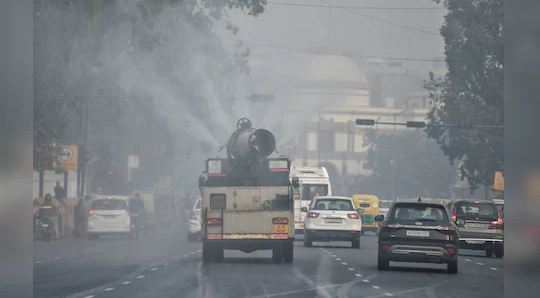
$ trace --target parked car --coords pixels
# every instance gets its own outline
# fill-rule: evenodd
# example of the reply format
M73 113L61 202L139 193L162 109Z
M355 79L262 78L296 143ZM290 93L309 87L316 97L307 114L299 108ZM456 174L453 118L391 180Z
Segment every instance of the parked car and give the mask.
M135 233L129 210L129 198L124 196L108 196L94 199L92 203L91 207L88 211L88 221L87 234L88 238L96 238L101 235L110 234L128 235L131 239Z
M460 248L478 250L484 250L487 257L491 257L494 255L498 258L502 258L504 254L504 224L503 213L499 210L494 202L489 200L454 200L449 203L449 207L452 219L456 224L460 235Z
M201 200L197 199L194 205L192 210L190 211L188 219L188 226L187 237L188 241L197 241L200 239L201 225Z
M426 199L419 199L409 200L398 200L394 202L386 219L382 214L376 217L377 221L382 222L378 240L378 261L377 266L378 270L385 270L389 268L390 261L447 264L448 273L458 273L458 254L459 240L457 228L450 218L447 208L440 200Z
M347 197L327 196L314 198L308 210L305 206L303 211L307 213L304 220L304 246L309 247L313 246L313 241L350 241L353 248L360 248L360 239L362 228L362 223L358 211L354 209L354 205L352 199Z

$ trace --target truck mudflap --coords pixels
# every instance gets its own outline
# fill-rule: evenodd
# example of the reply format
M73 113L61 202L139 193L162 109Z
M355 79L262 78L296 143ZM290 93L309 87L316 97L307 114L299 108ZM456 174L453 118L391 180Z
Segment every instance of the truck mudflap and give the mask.
M294 257L294 241L293 237L288 239L226 239L204 240L203 243L203 262L222 262L224 258L224 249L239 250L246 253L250 253L257 250L272 250L272 258L273 262L278 263L282 262L291 263Z

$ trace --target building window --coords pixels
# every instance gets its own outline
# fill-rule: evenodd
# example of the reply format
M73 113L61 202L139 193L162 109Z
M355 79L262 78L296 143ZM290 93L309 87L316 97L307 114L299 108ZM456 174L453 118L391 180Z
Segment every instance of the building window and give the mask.
M335 147L335 143L334 132L330 131L321 131L319 136L318 141L319 150L322 152L330 152L334 151Z
M339 152L343 152L347 151L348 146L348 142L347 137L348 137L346 133L338 132L336 133L335 134L335 141L334 139L335 145L335 151Z

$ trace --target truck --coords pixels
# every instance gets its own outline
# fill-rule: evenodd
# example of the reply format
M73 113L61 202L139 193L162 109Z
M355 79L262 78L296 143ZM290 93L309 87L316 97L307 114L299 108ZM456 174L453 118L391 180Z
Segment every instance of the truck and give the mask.
M290 173L290 177L291 181L295 180L299 182L299 186L294 194L294 227L297 234L303 233L304 229L304 219L307 213L300 210L304 207L308 208L314 196L331 196L332 192L330 180L328 173L325 167L300 167L292 166Z
M203 262L221 262L224 257L224 250L238 250L248 253L258 250L272 250L272 258L275 263L283 262L292 263L294 256L294 206L292 197L294 185L289 180L291 161L287 156L269 157L276 150L276 142L272 133L264 129L254 129L249 119L243 118L238 120L236 129L227 142L227 157L208 158L205 162L205 170L199 180L199 186L201 194L201 234Z

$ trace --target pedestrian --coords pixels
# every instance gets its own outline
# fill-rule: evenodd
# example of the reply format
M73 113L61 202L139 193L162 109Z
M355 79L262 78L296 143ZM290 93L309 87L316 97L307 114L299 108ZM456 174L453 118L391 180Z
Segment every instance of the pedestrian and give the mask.
M78 202L74 207L74 217L75 227L74 236L79 237L81 237L83 233L82 229L83 217L83 213L86 213L83 198L79 198Z
M57 180L56 185L54 188L55 198L58 200L63 200L65 197L66 199L66 193L65 188L61 186L59 180L58 182Z

